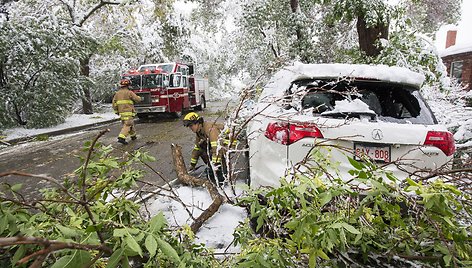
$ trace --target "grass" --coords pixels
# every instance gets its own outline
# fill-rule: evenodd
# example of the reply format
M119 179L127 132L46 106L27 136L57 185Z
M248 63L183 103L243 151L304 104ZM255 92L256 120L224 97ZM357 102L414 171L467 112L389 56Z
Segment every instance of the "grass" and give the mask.
M49 140L49 135L45 134L39 134L41 135L37 135L35 138L36 141L45 141Z

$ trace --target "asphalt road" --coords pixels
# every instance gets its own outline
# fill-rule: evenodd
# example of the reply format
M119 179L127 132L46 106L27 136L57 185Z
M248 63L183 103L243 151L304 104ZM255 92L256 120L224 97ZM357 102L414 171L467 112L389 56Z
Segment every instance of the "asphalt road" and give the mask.
M148 152L157 159L149 165L154 169L141 165L135 167L145 171L144 181L159 185L164 184L162 177L169 182L177 177L174 170L171 149L172 142L181 145L185 162L188 166L195 137L193 133L182 125L182 119L163 115L157 117L149 118L145 120L135 119L138 136L137 141L132 141L127 145L117 144L117 137L121 128L121 123L117 122L92 129L75 132L51 138L46 141L37 141L25 143L6 148L0 151L0 173L14 170L31 174L45 174L61 182L68 176L74 177L74 171L81 166L80 157L85 157L87 152L83 150L85 143L94 139L102 130L109 129L110 131L100 138L99 142L112 145L114 155L119 157L136 149ZM12 184L23 183L21 192L25 197L38 195L40 189L49 186L48 182L40 179L23 176L10 175L0 178L0 183L7 183ZM233 104L228 105L228 101L220 101L216 102L208 102L208 107L200 113L206 120L214 120L222 122Z

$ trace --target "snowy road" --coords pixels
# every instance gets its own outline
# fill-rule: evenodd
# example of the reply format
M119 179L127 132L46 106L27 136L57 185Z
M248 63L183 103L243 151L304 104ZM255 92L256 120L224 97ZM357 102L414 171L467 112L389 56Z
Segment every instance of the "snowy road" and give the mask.
M77 132L51 138L47 141L38 141L21 144L0 150L0 173L16 170L21 172L35 174L46 174L60 181L71 175L80 165L79 155L83 157L86 153L81 150L85 142L93 139L103 128L111 130L98 140L106 145L110 144L115 148L114 153L118 156L128 151L140 148L148 152L157 159L151 164L152 168L160 173L165 180L173 180L175 176L171 153L171 143L182 145L184 160L188 162L193 148L194 134L183 126L181 120L167 116L160 116L145 120L136 120L136 126L138 134L138 140L124 146L115 141L122 125L118 122L92 130ZM22 183L23 187L22 192L25 196L34 195L43 187L47 187L47 183L36 178L13 176L6 176L1 181L11 184ZM223 121L227 108L225 102L209 102L207 109L201 113L207 120ZM144 180L156 184L163 184L162 179L148 168L140 166L146 173Z

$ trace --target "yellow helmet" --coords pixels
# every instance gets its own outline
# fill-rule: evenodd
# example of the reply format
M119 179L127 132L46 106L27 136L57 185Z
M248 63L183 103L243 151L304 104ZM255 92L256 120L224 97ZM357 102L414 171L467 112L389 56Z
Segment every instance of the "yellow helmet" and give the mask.
M203 118L198 115L198 114L194 112L189 112L191 113L186 114L183 120L183 123L185 127L187 127L193 124L202 123L203 123Z

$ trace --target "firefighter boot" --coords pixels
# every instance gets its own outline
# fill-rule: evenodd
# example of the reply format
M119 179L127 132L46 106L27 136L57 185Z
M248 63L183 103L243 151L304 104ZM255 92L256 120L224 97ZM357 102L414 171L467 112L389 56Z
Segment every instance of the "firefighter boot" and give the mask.
M120 137L118 137L118 142L124 145L127 145L128 143L124 138Z
M131 140L133 140L133 141L137 139L137 136L135 135L133 136L131 136Z
M223 171L221 167L219 167L217 168L215 173L216 173L217 182L220 187L224 186L224 183L225 179L223 173Z

